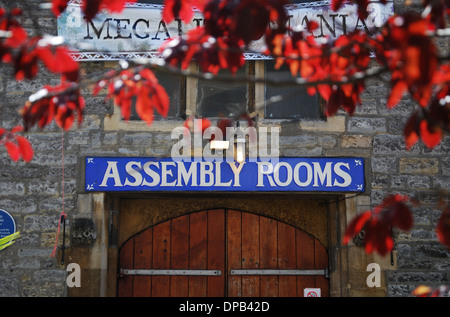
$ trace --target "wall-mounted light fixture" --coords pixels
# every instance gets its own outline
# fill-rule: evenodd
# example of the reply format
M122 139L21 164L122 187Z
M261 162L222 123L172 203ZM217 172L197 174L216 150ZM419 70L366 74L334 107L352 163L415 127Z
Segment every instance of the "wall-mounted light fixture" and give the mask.
M235 153L235 161L239 163L241 163L245 161L245 147L246 141L245 143L245 138L241 137L237 137L235 140L235 149L234 147Z
M226 150L229 148L229 144L230 142L226 140L211 140L210 143L210 149L219 150Z
M234 147L232 148L233 152L234 160L239 163L245 162L246 152L246 141L245 136L243 132L240 128L240 124L239 121L236 121L236 128L231 136L227 135L228 140L217 140L215 139L210 141L210 149L215 150L222 150L226 151L230 149L230 143Z

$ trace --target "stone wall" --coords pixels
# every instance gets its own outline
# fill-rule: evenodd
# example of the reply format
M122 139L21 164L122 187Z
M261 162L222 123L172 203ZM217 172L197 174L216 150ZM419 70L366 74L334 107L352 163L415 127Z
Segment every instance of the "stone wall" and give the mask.
M14 218L21 236L14 245L0 252L0 296L67 296L66 278L67 273L58 253L56 258L50 257L55 243L59 217L63 207L67 215L66 242L68 247L94 245L101 237L93 214L92 199L84 191L83 164L85 155L144 156L169 156L171 147L170 132L174 126L181 125L182 121L156 122L150 129L140 123L125 123L120 120L112 104L104 100L103 96L93 97L87 89L85 95L87 103L85 120L82 126L63 133L53 124L43 130L33 129L27 136L33 145L35 152L34 160L28 164L12 162L2 148L0 152L0 208L9 212ZM417 285L424 284L435 286L449 283L450 273L449 251L437 242L435 228L440 212L437 203L441 191L450 188L450 138L446 137L437 148L430 150L419 144L409 151L405 150L402 134L402 129L409 115L416 105L407 95L396 109L389 110L385 107L388 89L385 82L373 79L368 82L363 97L363 106L351 118L342 113L325 121L309 121L291 122L260 120L261 126L276 125L281 127L280 148L282 156L360 156L366 159L366 192L355 200L357 213L381 202L386 195L393 193L407 194L421 203L414 208L414 228L409 232L396 234L395 266L385 265L383 272L386 288L382 295L393 296L408 296ZM11 128L21 122L17 112L29 96L47 83L55 84L58 80L43 70L36 80L17 82L12 79L12 69L2 64L0 70L0 127ZM52 16L39 14L39 20L46 30L56 34L56 23ZM82 63L87 73L103 71L108 63ZM33 20L23 19L31 28ZM349 295L363 294L357 290ZM58 241L60 246L62 238L60 233Z

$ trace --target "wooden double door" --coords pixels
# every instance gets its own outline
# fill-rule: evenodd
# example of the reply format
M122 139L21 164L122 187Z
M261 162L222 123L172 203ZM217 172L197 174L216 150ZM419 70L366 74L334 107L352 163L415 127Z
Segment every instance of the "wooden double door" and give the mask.
M148 228L137 234L125 242L120 251L118 289L118 296L157 297L285 297L303 297L303 288L320 288L322 296L329 296L329 282L326 276L328 264L328 256L325 248L318 240L304 231L273 219L253 213L224 209L215 209L186 214Z

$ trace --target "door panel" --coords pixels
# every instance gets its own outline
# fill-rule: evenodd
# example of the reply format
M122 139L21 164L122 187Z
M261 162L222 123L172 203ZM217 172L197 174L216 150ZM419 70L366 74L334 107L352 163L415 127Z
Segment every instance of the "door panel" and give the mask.
M207 277L208 282L207 287L209 297L221 297L225 296L225 242L225 211L221 210L221 211L208 211L208 252L207 250L208 258L208 269L217 269L222 271L221 276Z
M191 232L190 236L189 253L189 269L207 269L207 223L206 212L198 212L190 215L190 228ZM189 276L189 296L202 297L206 297L207 281L205 276Z
M277 222L272 219L264 217L260 217L260 269L278 269L277 261L278 263L277 256L278 258L277 249ZM263 297L273 297L278 296L278 276L260 276L260 295Z
M184 269L189 267L189 217L179 217L172 220L172 234L171 265L173 269ZM176 297L187 297L189 289L188 287L189 283L188 276L172 276L170 283L170 295Z
M278 234L277 238L278 244L278 269L296 269L296 260L295 237L295 228L287 225L283 223L278 223ZM296 276L279 276L279 297L297 297Z
M260 269L259 261L260 257L259 242L259 215L248 213L241 213L242 223L242 240L241 244L242 252L242 269ZM259 276L242 276L242 296L247 297L253 297L261 295L259 290L260 286Z
M232 210L216 209L187 214L153 226L132 237L122 247L120 253L120 267L124 269L177 269L183 271L182 275L175 275L158 271L157 275L122 275L118 282L118 296L144 296L185 297L189 296L238 297L303 296L303 288L320 287L323 296L327 296L329 291L329 280L323 276L267 275L260 270L275 269L281 270L292 269L325 269L328 265L328 258L326 250L316 239L303 231L270 218L251 213ZM257 270L257 274L231 275L231 271L236 269ZM218 276L203 275L208 270L218 270L222 273ZM200 275L187 270L200 270Z
M158 225L153 228L153 242L152 268L157 269L170 269L171 239L171 222L166 222ZM153 297L168 297L170 294L170 276L152 276L151 285L151 293ZM138 278L139 281L142 277Z
M227 233L227 267L241 268L242 259L241 238L241 213L233 210L229 210L227 214L227 227L226 225ZM242 277L240 276L228 275L227 292L228 297L238 297L242 296L241 290L242 286Z

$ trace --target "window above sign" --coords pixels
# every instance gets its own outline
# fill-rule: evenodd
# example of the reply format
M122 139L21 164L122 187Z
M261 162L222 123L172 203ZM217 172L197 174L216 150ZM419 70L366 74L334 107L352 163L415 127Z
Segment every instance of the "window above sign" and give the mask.
M72 54L77 61L114 61L125 59L157 57L158 48L168 39L184 34L189 30L202 24L203 17L196 11L191 23L186 24L178 20L167 24L160 18L164 0L141 0L135 3L128 3L120 14L100 13L92 22L86 22L81 13L82 0L71 0L67 9L58 18L58 35L62 36L79 51ZM191 76L185 77L178 75L156 72L156 76L169 95L170 103L168 119L182 120L191 115L213 118L236 116L243 112L254 113L261 119L275 120L298 119L318 120L322 118L321 101L317 95L309 96L304 89L292 86L281 87L267 84L241 81L234 83L227 81L207 80ZM286 6L290 17L289 23L291 27L305 25L306 21L316 20L319 26L313 35L318 38L328 36L335 37L359 28L369 32L393 14L393 1L383 5L375 1L369 4L369 18L364 22L357 17L355 5L345 4L338 12L330 11L330 1L309 1L295 0ZM275 70L271 58L257 52L246 52L244 56L248 64L235 75L241 79L249 75L259 78L285 80L291 78L288 70L283 68ZM189 69L194 75L198 73L198 68L194 66ZM218 75L225 75L228 71L223 71ZM253 47L260 47L257 41ZM154 118L159 119L156 112Z
M244 113L252 113L260 119L301 120L299 119L316 120L322 119L321 100L317 95L310 96L305 89L293 86L282 87L256 83L252 81L244 81L249 76L255 76L272 80L294 80L287 68L274 69L274 63L271 59L264 61L248 61L234 76L239 79L233 82L233 76L226 70L220 71L218 76L225 80L215 79L200 79L195 76L187 77L160 71L154 71L159 82L165 89L169 96L170 104L167 119L181 120L190 115L211 118L235 118ZM191 66L191 72L196 75L199 69L195 66ZM139 120L138 116L134 110L130 119ZM155 112L155 120L162 119L161 115Z

